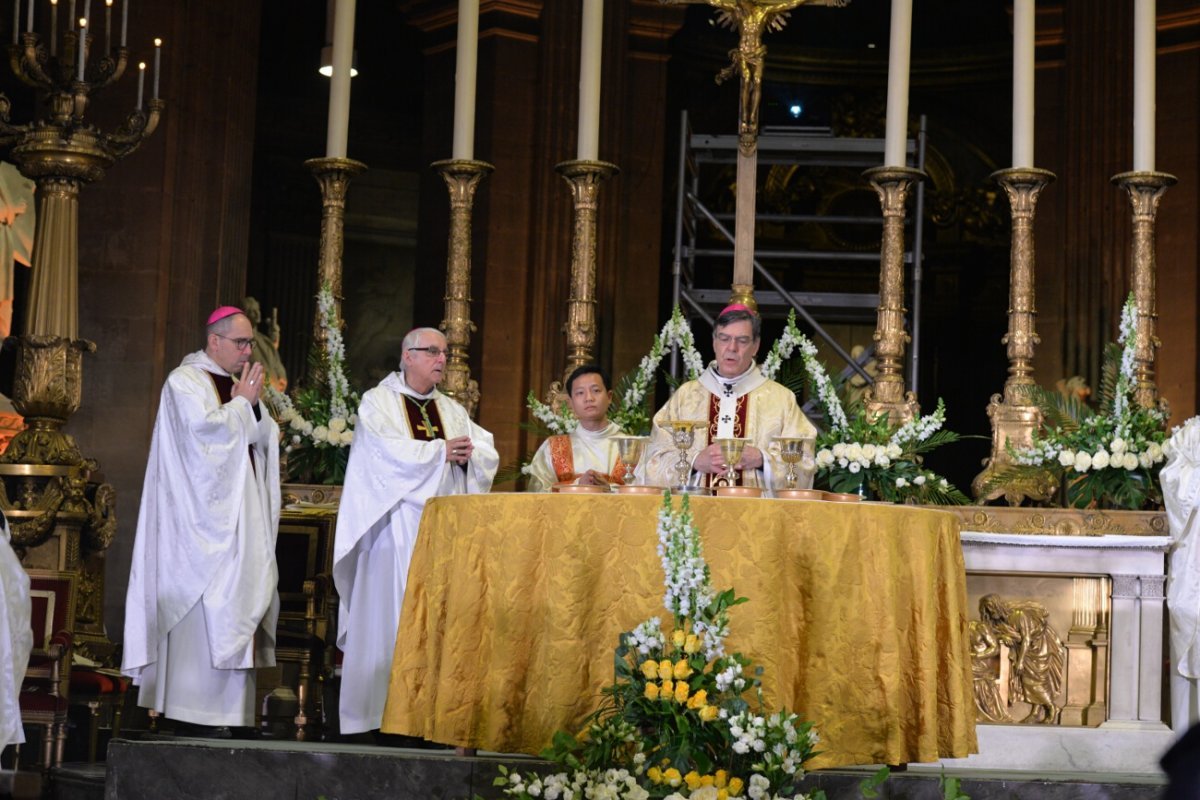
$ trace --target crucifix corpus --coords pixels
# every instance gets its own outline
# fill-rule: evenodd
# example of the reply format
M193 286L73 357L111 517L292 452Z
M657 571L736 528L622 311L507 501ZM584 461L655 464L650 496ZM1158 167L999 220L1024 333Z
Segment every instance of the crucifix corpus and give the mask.
M753 275L758 123L762 80L766 48L762 41L763 32L783 29L791 9L803 4L842 7L850 0L659 0L668 5L706 4L718 9L718 22L739 34L739 46L730 51L731 63L716 76L718 84L736 74L740 74L739 147L737 163L734 269L731 301L757 307L753 295Z

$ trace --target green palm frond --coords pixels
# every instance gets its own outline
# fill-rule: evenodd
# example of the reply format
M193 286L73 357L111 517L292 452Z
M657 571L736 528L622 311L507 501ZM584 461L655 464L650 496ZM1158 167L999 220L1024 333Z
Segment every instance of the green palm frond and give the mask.
M1099 404L1101 414L1108 415L1113 412L1123 348L1119 343L1109 342L1104 349L1101 377Z
M1066 395L1057 391L1049 390L1037 385L1018 386L1018 392L1039 409L1043 418L1043 425L1050 430L1060 429L1068 433L1078 430L1083 421L1092 416L1095 412L1075 394Z

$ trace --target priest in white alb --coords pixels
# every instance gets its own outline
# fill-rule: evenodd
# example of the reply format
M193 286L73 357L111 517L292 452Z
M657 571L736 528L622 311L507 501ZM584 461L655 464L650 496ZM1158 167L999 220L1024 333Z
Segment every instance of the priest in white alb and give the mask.
M443 335L433 328L419 328L408 333L402 342L401 369L364 394L359 409L340 506L335 539L334 580L340 599L337 643L344 653L339 701L341 734L354 734L378 729L381 725L409 567L425 502L438 495L488 492L500 461L491 434L473 423L464 407L436 389L446 365L447 344Z
M180 722L179 732L228 737L227 728L254 725L255 668L274 666L275 631L279 606L275 546L280 510L278 427L259 401L264 375L261 365L248 363L253 341L253 326L240 309L226 305L209 316L204 349L190 354L170 373L162 390L146 471L128 584L122 669L140 688L138 704Z
M757 486L770 490L779 487L787 466L780 460L779 447L771 442L774 437L815 438L815 428L798 407L794 393L763 375L754 360L761 342L761 318L744 305L736 304L725 307L714 324L713 345L716 358L698 379L682 384L655 417L651 440L637 471L643 484L666 486L677 484L676 467L680 459L670 431L661 424L667 420L704 421L686 455L690 463L688 485L711 486L714 479L727 469L720 446L712 443L717 438L749 438L735 469L736 485ZM811 487L812 473L800 472L800 488Z
M30 580L10 544L10 531L5 517L0 512L0 752L10 744L21 744L24 740L19 704L19 695L32 647Z
M624 483L625 465L620 461L616 437L622 435L621 428L606 417L613 398L608 377L598 365L585 365L574 369L566 383L567 402L579 423L572 433L549 436L541 445L530 462L523 470L527 477L527 490L538 492L549 491L555 484L579 484L604 485Z

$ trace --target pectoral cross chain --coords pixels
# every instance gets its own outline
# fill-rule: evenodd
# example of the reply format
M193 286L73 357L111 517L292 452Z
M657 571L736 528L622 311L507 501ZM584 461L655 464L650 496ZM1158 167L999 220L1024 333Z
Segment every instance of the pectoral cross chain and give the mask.
M437 425L433 424L427 412L426 407L429 401L423 404L417 403L423 422L416 426L425 436L431 439L436 438L440 431Z

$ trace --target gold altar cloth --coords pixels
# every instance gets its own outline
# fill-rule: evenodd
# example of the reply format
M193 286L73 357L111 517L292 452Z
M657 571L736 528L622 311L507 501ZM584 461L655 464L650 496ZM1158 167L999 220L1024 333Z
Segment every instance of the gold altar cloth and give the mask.
M763 667L768 706L784 705L816 723L821 739L812 768L858 764L924 762L976 753L975 714L968 648L965 573L956 517L947 512L891 505L700 497L691 501L716 590L731 587L751 601L733 608L727 651L740 651ZM560 728L576 731L584 717L599 706L601 688L611 683L618 634L655 615L669 628L655 531L660 496L491 494L434 498L427 504L410 570L382 730L465 747L537 754Z

